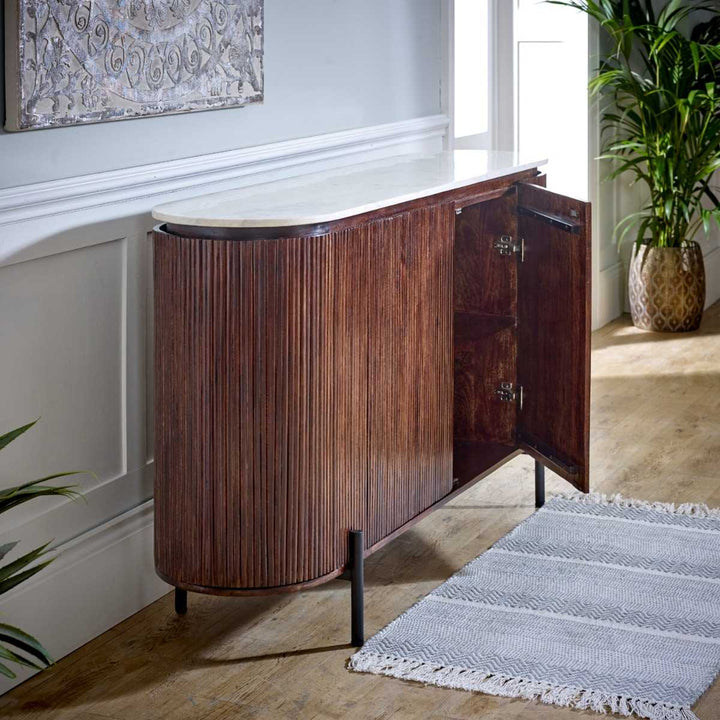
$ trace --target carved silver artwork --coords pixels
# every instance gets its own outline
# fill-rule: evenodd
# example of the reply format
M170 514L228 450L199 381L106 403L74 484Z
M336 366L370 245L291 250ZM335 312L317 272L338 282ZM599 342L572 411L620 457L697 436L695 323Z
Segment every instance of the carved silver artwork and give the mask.
M20 130L105 121L142 116L239 106L263 100L263 0L6 0L7 39L15 45L7 53L7 130Z

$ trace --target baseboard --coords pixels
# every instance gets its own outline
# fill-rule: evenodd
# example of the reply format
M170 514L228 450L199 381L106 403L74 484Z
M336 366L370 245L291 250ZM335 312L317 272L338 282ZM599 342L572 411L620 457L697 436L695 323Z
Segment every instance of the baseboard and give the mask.
M599 276L599 290L597 294L597 305L594 309L594 318L593 329L599 329L622 314L624 310L624 301L625 289L623 265L620 261L613 265L600 271Z
M48 568L2 598L0 612L4 621L23 628L40 639L55 659L61 658L143 608L169 591L170 587L155 576L153 553L153 502L149 501L58 547L59 556ZM34 674L29 671L18 671L18 678L13 681L3 677L0 681L0 695Z
M706 308L720 300L720 247L715 247L704 255L704 259L706 276L706 299L705 306Z

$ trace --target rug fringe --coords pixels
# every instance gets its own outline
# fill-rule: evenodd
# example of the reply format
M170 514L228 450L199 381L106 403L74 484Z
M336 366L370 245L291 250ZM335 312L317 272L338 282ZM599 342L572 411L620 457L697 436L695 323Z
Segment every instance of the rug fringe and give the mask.
M720 518L720 508L711 508L703 503L684 503L680 504L648 501L623 497L620 493L608 495L600 493L590 493L586 494L574 491L555 496L565 499L570 499L581 504L592 504L609 505L628 508L644 508L675 515L682 515L706 518Z
M477 691L496 696L539 700L546 704L577 709L589 709L602 714L608 711L627 717L634 716L651 720L699 720L689 707L671 705L565 686L556 686L546 683L469 669L433 665L425 662L369 652L361 651L350 659L349 668L354 671L382 675L429 684L466 690Z

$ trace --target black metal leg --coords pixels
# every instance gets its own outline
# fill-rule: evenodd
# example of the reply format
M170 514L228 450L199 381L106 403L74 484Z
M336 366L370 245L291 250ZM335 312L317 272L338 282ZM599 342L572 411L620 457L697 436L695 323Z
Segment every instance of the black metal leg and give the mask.
M545 502L545 468L539 461L535 460L535 504L536 508L541 508Z
M179 588L175 588L175 610L177 614L182 615L186 614L187 610L187 591Z
M351 644L356 647L361 647L364 643L364 548L363 531L350 531L351 583Z

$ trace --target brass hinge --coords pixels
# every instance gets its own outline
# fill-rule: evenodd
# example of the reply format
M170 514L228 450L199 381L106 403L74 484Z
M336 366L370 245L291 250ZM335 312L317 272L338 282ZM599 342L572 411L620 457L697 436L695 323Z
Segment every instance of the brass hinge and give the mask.
M525 241L522 237L519 244L514 244L512 237L508 235L502 235L501 237L493 242L493 246L501 255L508 256L514 254L520 254L520 261L523 262L525 255Z
M508 402L517 402L520 409L522 409L523 403L523 387L520 385L513 385L513 383L507 382L501 382L499 388L495 390L495 393L501 401Z

